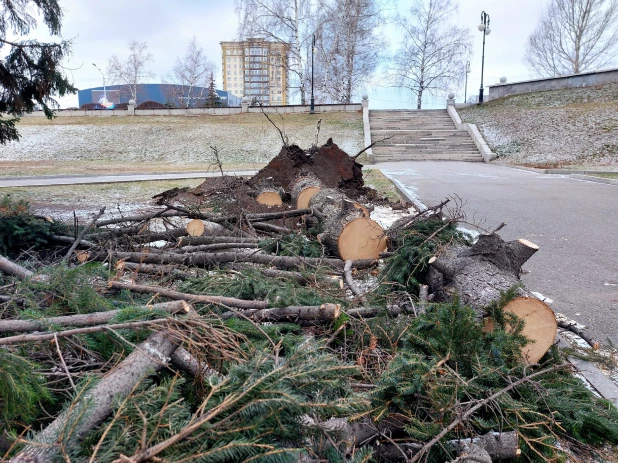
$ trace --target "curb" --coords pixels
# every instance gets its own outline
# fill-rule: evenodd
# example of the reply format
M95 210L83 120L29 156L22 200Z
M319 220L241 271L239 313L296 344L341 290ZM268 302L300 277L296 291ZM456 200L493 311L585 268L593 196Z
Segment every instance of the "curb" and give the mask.
M556 169L543 169L521 166L513 166L500 164L500 166L520 170L528 171L540 174L551 175L566 175L574 179L598 183L613 185L618 185L618 179L613 179L594 176L594 174L618 174L618 171L600 171L578 170Z

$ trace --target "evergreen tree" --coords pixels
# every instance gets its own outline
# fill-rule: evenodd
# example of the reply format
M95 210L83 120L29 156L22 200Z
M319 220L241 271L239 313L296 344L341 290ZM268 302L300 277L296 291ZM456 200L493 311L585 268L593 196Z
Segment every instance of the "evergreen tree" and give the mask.
M53 117L52 107L57 106L57 102L52 97L56 95L62 96L78 91L64 75L60 62L70 51L70 42L64 40L57 43L45 43L25 38L12 41L7 39L7 34L12 33L20 37L27 36L36 26L36 19L31 13L38 10L52 35L60 35L62 12L58 0L4 0L0 5L0 114L7 114L8 118L0 117L0 143L4 144L10 141L19 139L19 134L15 126L20 114L32 112L36 104L40 105L48 119Z
M224 105L217 93L215 87L214 77L212 73L211 73L209 81L208 94L204 106L209 108L214 107L220 107L224 106Z

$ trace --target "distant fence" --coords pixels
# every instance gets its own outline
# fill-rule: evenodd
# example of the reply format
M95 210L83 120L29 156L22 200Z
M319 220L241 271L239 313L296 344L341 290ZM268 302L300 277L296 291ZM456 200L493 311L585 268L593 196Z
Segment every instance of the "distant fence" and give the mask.
M488 100L514 95L535 92L572 88L585 87L618 82L618 69L610 69L608 70L577 74L560 77L538 79L526 81L500 84L489 86Z
M210 108L166 109L134 109L134 116L182 116L205 115L227 115L240 114L241 112L258 113L264 112L269 113L289 114L296 113L310 113L310 105L287 105L285 106L275 106L253 107L244 108L238 107ZM69 117L92 116L104 117L121 116L128 116L131 110L92 110L76 109L74 110L60 110L56 111L56 117ZM354 103L352 104L327 104L315 105L315 113L332 112L362 111L362 107L360 103ZM35 111L34 113L24 114L24 117L45 117L43 111Z

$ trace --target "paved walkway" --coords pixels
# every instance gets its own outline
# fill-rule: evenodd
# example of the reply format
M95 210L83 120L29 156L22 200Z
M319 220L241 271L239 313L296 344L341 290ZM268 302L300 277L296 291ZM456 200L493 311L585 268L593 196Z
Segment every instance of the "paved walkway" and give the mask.
M505 220L508 225L499 232L507 240L526 238L540 246L540 250L523 266L528 273L522 277L529 290L538 292L554 301L550 305L556 310L590 327L590 331L603 342L609 339L618 345L618 185L596 183L561 175L549 175L488 164L456 162L398 162L375 164L371 168L379 168L412 197L427 205L432 205L455 193L465 201L464 209L470 222L485 221L485 228L492 229Z
M141 181L171 180L199 178L221 176L220 172L214 171L204 171L202 172L171 172L135 174L93 175L74 175L18 177L0 177L0 188L36 186L69 185L107 183L134 182ZM254 175L257 171L223 171L228 175L249 176Z

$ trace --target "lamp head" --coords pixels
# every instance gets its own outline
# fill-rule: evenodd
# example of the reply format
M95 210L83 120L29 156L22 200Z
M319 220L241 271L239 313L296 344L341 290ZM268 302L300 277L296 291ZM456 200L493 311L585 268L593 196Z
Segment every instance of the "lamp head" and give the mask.
M486 27L485 31L485 35L489 35L491 31L492 30L488 27Z
M484 31L486 27L485 24L481 23L480 25L479 23L478 30L482 32Z

